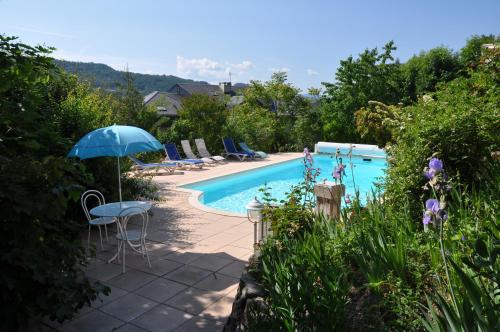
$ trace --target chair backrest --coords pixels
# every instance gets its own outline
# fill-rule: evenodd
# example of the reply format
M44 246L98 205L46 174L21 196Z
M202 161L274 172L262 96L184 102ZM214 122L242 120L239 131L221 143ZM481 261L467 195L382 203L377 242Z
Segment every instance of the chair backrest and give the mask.
M194 140L198 151L201 157L210 158L211 156L211 155L207 149L206 146L205 142L203 138L199 138Z
M93 199L97 200L98 204L96 205L101 205L106 204L105 199L102 193L97 190L87 190L82 194L81 199L81 204L88 221L90 221L92 218L89 212L88 206L87 202L89 198L93 198Z
M240 142L239 145L244 152L250 153L254 153L254 151L244 142Z
M175 160L177 161L182 160L182 159L174 143L167 143L163 145L167 156L170 160Z
M122 221L121 223L117 223L120 231L124 236L125 239L130 243L130 242L126 235L128 224L131 217L136 216L139 220L140 234L140 238L143 239L147 236L147 229L149 221L149 216L148 211L141 207L131 207L124 209L120 212L119 217Z
M185 154L187 158L192 159L196 159L198 158L193 152L190 145L189 140L181 140L181 145Z
M237 149L232 138L226 137L227 138L223 138L223 142L226 152L231 153L240 153Z
M138 159L134 157L129 155L128 157L137 165L140 166L144 166L145 164L141 161Z

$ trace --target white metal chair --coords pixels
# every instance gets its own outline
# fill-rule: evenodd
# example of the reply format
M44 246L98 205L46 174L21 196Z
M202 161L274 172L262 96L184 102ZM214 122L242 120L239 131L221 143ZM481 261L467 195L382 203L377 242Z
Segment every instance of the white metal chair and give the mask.
M104 197L102 193L96 190L88 190L82 194L81 199L81 204L88 221L89 225L88 230L88 237L87 250L89 250L90 244L90 236L91 226L97 226L99 230L100 241L101 245L101 249L103 249L101 226L104 226L105 230L106 240L109 242L107 230L107 225L112 224L116 222L116 218L110 217L102 217L94 218L90 215L88 205L88 199L91 198L97 201L97 205L101 205L106 204Z
M140 207L129 207L120 212L118 225L119 231L116 236L118 243L118 253L123 250L122 272L125 273L125 265L126 243L136 252L141 254L147 258L148 266L151 267L150 259L146 245L147 230L149 219L149 215L148 211ZM131 229L129 221L135 215L139 222L136 223L134 229Z

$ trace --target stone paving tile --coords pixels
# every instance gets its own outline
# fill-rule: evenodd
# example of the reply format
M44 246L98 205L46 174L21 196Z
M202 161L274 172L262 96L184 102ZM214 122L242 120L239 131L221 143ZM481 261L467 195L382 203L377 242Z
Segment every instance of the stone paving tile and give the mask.
M191 246L184 249L185 251L198 252L196 253L210 254L216 251L225 245L212 241L202 240Z
M92 306L84 305L83 307L78 310L78 312L76 312L74 318L77 318L82 316L94 310Z
M219 252L215 252L214 255L217 255L225 257L227 255L231 256L239 260L248 261L248 260L253 253L253 250L251 250L243 248L230 245L220 248Z
M235 261L218 271L218 273L226 275L231 277L238 278L240 277L247 263L242 261Z
M132 323L149 331L154 332L165 332L172 331L188 320L193 317L192 315L180 310L164 305L160 304L151 310L136 319L132 321Z
M114 264L110 264L106 263L106 264L95 267L97 268L90 269L86 271L86 275L91 278L101 281L106 281L111 279L121 274L122 272L122 266L120 265Z
M157 259L151 262L152 266L151 268L147 266L144 266L137 269L144 272L145 272L149 274L153 274L157 276L162 276L172 271L173 271L183 265L183 264L172 260L162 259Z
M231 227L230 227L225 230L224 230L223 234L232 234L244 236L247 235L252 235L253 237L253 229L254 229L253 225L249 223L249 224L244 223Z
M150 282L158 277L151 274L146 273L136 270L132 269L123 274L122 274L114 278L109 280L108 283L113 286L129 291L133 291Z
M189 320L174 331L177 332L194 332L198 331L209 332L218 332L222 331L224 324L224 320L211 320L196 316Z
M147 247L151 258L158 257L162 257L173 252L175 251L170 248L172 247L165 245L167 244L157 242L147 241Z
M224 246L235 242L245 237L244 233L239 235L233 234L224 233L220 233L218 234L207 238L202 241L204 243L210 244L217 245L220 247L219 248Z
M136 290L135 293L139 295L153 300L157 302L163 302L167 300L182 291L186 289L188 286L174 281L162 278L158 278L150 283Z
M111 316L96 310L93 311L66 324L61 328L61 332L103 332L110 331L123 325L123 322Z
M107 295L100 294L98 298L92 302L92 307L94 308L98 308L111 302L127 294L128 294L128 292L124 290L110 285L106 283L103 284L107 286L108 286L111 290L110 294L106 296Z
M131 293L130 293L108 304L101 307L100 310L113 316L123 321L130 321L138 317L158 304L157 302L151 300L141 296Z
M234 297L230 296L224 296L216 302L209 306L198 315L208 319L222 320L228 317L231 313Z
M113 331L115 332L147 332L147 330L144 330L144 329L132 324L128 323L128 324L123 325L119 328L116 330Z
M221 255L220 256L214 255L210 255L208 256L202 256L193 261L189 263L189 265L197 267L211 271L216 271L234 261L234 259L228 255L225 257Z
M197 282L201 280L213 272L195 267L193 266L185 265L172 272L165 275L164 278L191 286Z
M216 273L209 275L205 278L196 283L193 287L198 288L203 290L214 291L219 291L227 293L234 288L238 286L239 282L239 279L223 275Z
M104 264L106 264L106 262L96 257L89 257L87 260L87 264L85 267L86 270L90 270L98 267Z
M127 249L125 262L126 266L135 269L143 268L145 267L149 268L147 258L141 254L134 252L128 248ZM153 262L158 258L150 255L150 261L153 266ZM121 262L115 261L112 263L116 264L121 265Z
M187 264L201 257L201 253L192 252L187 249L181 249L179 250L164 257L164 258L168 260L169 260L183 264Z
M222 292L201 290L196 288L190 287L172 298L165 302L168 305L187 312L191 314L196 315L203 311L207 307L218 300L226 294Z
M247 249L252 249L253 247L254 242L254 238L253 234L249 234L229 244L231 245L241 247Z

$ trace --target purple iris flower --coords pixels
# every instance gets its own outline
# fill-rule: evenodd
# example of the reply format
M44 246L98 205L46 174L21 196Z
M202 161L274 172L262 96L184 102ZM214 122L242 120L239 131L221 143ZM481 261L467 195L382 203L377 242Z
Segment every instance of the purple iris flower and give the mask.
M305 147L303 152L305 155L309 154L309 151L307 147Z
M429 162L429 167L430 169L436 171L434 172L439 172L443 170L443 164L441 160L436 158L432 158Z
M437 214L440 208L440 204L438 200L436 199L428 199L426 202L426 210L434 214Z
M346 204L350 204L351 203L350 196L349 194L346 194L345 198L345 202Z
M333 177L336 179L340 179L341 177L341 171L337 168L336 167L333 173Z
M428 225L431 221L431 216L427 211L425 212L424 213L423 220L423 224L426 225Z
M426 169L424 172L425 177L430 180L435 176L436 172L435 170L431 168L432 169Z

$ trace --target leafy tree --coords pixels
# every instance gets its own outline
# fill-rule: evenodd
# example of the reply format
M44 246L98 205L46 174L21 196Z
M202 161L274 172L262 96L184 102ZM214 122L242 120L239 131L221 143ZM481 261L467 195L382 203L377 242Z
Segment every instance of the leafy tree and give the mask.
M297 119L308 116L311 111L311 102L300 94L300 90L287 82L287 74L283 72L278 72L273 74L268 82L252 81L244 92L244 102L232 111L228 120L227 130L238 139L243 139L256 148L272 151L296 149L298 144L294 137L289 134L293 132Z
M52 49L39 46L33 47L18 42L12 37L0 36L0 207L2 211L1 232L6 235L1 244L0 264L3 268L0 278L2 286L0 296L4 305L0 320L3 331L14 331L31 316L46 316L61 321L72 317L77 310L95 298L99 292L105 290L102 285L91 283L85 276L81 268L86 264L85 251L80 242L81 227L68 212L70 206L78 200L83 188L77 184L91 181L89 175L81 165L65 158L71 142L61 135L56 123L52 121L61 99L67 92L60 80L61 73L48 56Z
M148 130L158 121L159 117L157 110L153 108L149 108L144 105L144 98L137 88L135 87L133 75L127 70L124 74L124 84L120 85L119 94L120 105L116 114L115 115L117 120L120 124L137 126L142 128Z
M116 96L98 89L91 88L90 84L85 82L77 82L73 75L70 80L71 82L71 87L67 94L56 109L54 116L54 121L57 125L63 136L70 138L74 142L78 141L85 134L97 128L111 125L116 122L116 113L120 108L120 103Z
M227 113L224 102L220 98L197 94L184 98L183 100L182 107L178 112L179 118L167 132L160 135L165 139L170 141L177 142L184 139L204 138L207 146L215 152L221 149L221 144L222 133L226 119Z
M267 151L272 151L276 149L275 143L279 128L277 124L278 118L275 113L271 113L268 109L261 107L252 108L247 105L240 105L232 110L228 116L226 124L226 133L237 140L237 142L244 141L252 147L256 149L261 149Z
M377 48L366 50L355 59L351 56L341 62L336 74L336 83L323 83L325 90L321 103L321 116L323 124L323 135L326 140L356 142L361 140L355 129L355 123L354 114L357 110L366 105L369 100L376 100L389 104L394 104L400 101L402 96L400 66L398 61L393 58L392 53L396 48L392 41L384 46L381 53Z
M422 172L415 172L424 168L427 157L435 153L442 157L450 176L455 176L464 184L472 186L481 186L491 171L487 166L492 152L500 150L498 111L500 100L498 69L500 52L496 52L469 77L460 77L439 87L431 100L420 100L414 105L406 107L403 111L394 144L389 149L391 157L386 184L386 192L387 202L415 202L412 207L416 217L421 215L421 206L418 202L422 191L421 187L423 180Z
M500 37L491 34L489 35L474 35L467 40L466 44L460 51L459 59L463 66L467 68L476 68L479 64L484 51L483 44L494 44L499 45L500 41Z
M451 50L445 47L437 47L425 52L421 52L418 56L414 56L402 65L402 71L405 94L403 99L406 103L416 101L418 96L422 96L427 92L431 92L435 91L437 84L441 82L447 82L457 77L461 68L458 56Z
M400 106L388 105L375 101L368 101L369 107L363 107L355 113L356 121L356 129L363 139L366 139L371 142L375 142L379 147L384 148L389 142L393 142L401 125L402 109Z

